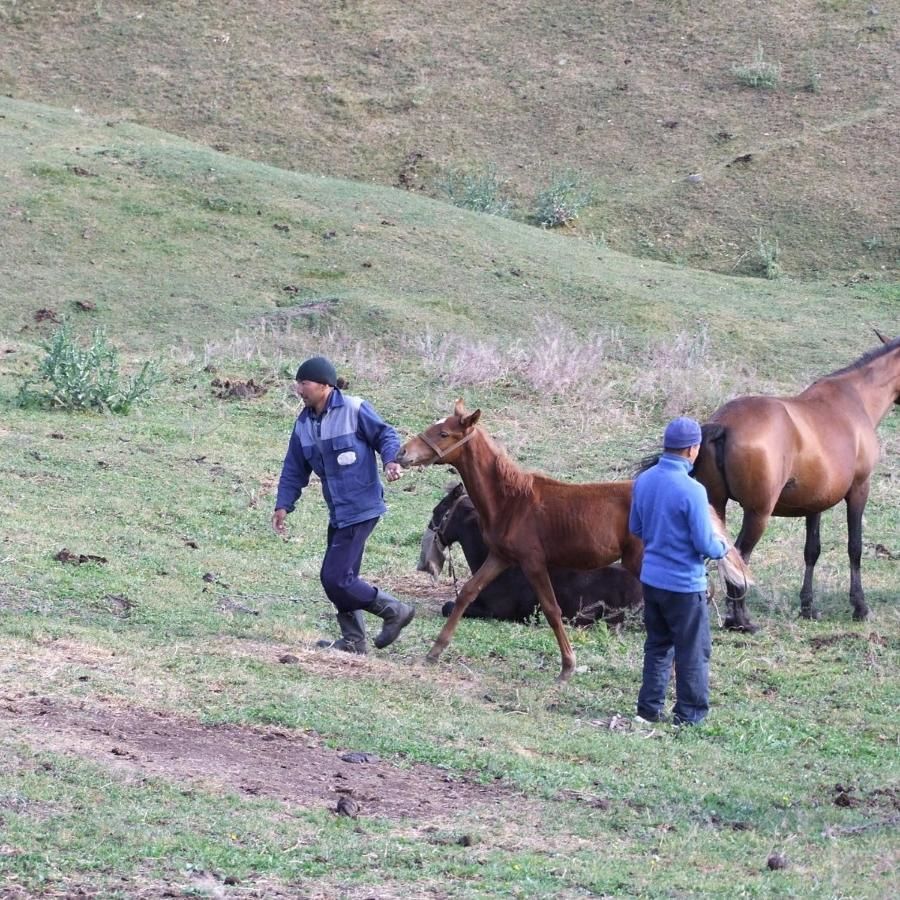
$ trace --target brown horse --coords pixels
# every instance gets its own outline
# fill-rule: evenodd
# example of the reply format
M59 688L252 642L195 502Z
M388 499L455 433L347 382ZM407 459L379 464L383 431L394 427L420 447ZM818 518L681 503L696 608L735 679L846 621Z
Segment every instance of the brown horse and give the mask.
M817 618L812 589L813 571L820 552L820 514L841 501L846 501L850 566L850 596L855 620L864 620L868 614L860 577L863 513L869 493L871 473L880 455L876 427L894 404L900 402L900 338L889 341L881 338L884 345L867 353L853 363L816 381L799 395L788 397L750 396L734 399L717 410L703 429L703 441L694 471L696 479L705 485L711 505L724 521L727 501L736 500L743 509L743 523L734 545L747 561L772 516L806 517L805 573L800 596L802 617ZM729 583L729 613L725 626L755 632L747 613L742 591Z
M519 564L536 592L543 612L556 637L563 660L559 681L567 681L575 669L575 655L567 635L548 571L548 566L593 570L621 559L625 567L638 578L644 546L628 529L632 489L631 481L582 484L564 483L538 473L523 472L477 423L482 412L467 412L461 399L457 401L453 413L404 444L396 461L404 467L442 463L456 467L477 510L489 552L486 560L466 583L453 610L426 658L435 663L449 643L462 614L483 588L513 564Z

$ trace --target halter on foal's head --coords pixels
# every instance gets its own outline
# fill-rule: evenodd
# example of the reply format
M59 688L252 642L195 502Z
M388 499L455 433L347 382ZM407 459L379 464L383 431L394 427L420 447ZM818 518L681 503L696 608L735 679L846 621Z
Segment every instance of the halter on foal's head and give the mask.
M480 409L470 413L466 411L462 400L456 400L454 414L438 421L404 444L396 460L401 466L428 465L436 462L441 463L448 462L448 456L475 436L475 426L481 414Z

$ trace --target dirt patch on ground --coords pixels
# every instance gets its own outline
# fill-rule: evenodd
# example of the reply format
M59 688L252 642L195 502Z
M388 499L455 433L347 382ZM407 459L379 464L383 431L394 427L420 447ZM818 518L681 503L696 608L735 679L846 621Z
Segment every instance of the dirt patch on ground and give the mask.
M8 696L0 700L0 731L37 749L80 756L123 772L178 781L197 782L245 795L268 797L296 806L338 808L338 803L353 816L395 818L446 818L479 804L516 803L516 793L498 786L486 786L452 776L440 769L418 764L403 769L365 753L365 748L330 749L314 734L232 725L207 725L171 713L107 705L72 705L47 697Z

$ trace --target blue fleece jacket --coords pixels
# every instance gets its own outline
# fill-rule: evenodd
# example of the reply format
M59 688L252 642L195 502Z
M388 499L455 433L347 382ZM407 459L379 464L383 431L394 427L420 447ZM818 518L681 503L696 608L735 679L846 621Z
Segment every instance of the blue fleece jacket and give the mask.
M381 419L369 402L334 389L320 417L306 406L299 415L290 439L279 482L275 508L292 512L313 471L321 479L323 494L329 508L331 526L341 528L383 515L386 510L382 485L375 455L377 450L384 464L394 461L401 445L397 432Z
M707 496L704 487L690 477L691 461L678 455L665 453L655 466L640 475L635 481L629 523L630 530L644 542L644 554L641 572L641 581L653 587L681 593L701 592L706 590L705 558L719 559L725 556L728 547L712 530Z

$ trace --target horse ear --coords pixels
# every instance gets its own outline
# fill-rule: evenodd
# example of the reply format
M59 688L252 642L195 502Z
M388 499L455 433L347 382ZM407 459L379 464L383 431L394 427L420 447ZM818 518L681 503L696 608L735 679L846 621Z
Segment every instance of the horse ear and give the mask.
M475 425L478 421L482 410L478 409L467 415L460 416L460 424L463 429L467 429Z
M878 329L873 328L876 335L878 337L882 344L887 344L891 342L877 330Z
M465 408L465 404L462 398L458 398L455 402L454 409L454 415L461 418L466 412Z

